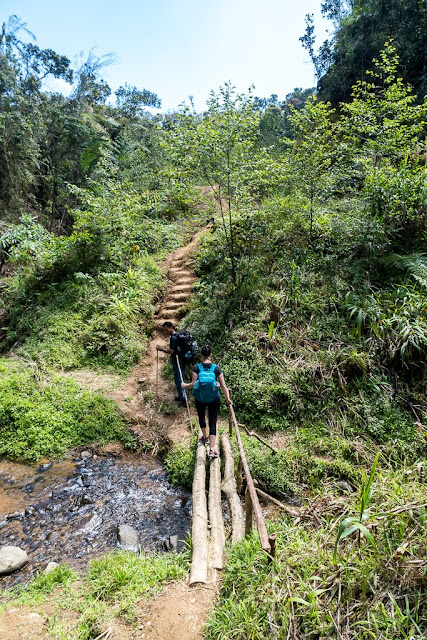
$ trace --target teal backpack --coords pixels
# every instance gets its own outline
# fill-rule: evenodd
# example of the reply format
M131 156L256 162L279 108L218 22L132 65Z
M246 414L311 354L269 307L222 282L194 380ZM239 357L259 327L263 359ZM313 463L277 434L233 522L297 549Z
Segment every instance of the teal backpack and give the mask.
M219 398L219 391L216 387L216 380L215 371L216 365L213 363L207 371L200 362L198 365L199 371L197 380L194 384L193 391L193 395L197 401L204 403L210 403Z

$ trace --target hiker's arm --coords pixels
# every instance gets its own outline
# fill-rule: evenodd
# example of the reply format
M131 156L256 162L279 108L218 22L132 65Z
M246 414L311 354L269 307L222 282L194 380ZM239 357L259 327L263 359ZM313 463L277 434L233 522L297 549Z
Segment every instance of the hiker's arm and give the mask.
M218 379L226 401L228 405L232 405L232 402L229 391L226 385L223 373L221 373Z
M194 384L198 377L198 374L193 371L192 374L192 381L189 383L185 383L181 384L181 387L184 389L193 389Z
M169 348L163 347L161 345L157 345L156 348L157 351L161 351L168 354L174 355L174 351L173 350Z

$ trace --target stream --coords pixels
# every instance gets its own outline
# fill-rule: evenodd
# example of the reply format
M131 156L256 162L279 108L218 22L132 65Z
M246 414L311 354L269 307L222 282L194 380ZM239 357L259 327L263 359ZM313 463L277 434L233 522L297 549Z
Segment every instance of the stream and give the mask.
M7 588L26 581L37 572L43 570L49 561L65 563L75 569L84 569L89 559L118 548L117 529L120 524L128 524L137 530L142 551L153 552L161 550L164 542L170 535L176 535L182 541L190 527L192 502L191 495L171 487L162 463L149 456L126 455L118 457L102 457L84 452L62 460L33 465L15 463L5 460L0 460L0 545L15 545L27 551L29 558L27 566L12 575L0 578L0 588Z

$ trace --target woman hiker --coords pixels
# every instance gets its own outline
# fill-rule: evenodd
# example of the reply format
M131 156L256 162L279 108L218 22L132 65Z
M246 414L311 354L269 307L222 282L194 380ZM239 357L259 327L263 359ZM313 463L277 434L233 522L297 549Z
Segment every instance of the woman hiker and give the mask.
M216 449L217 425L217 421L220 405L219 387L221 387L228 405L232 404L229 391L226 385L222 371L220 367L212 362L211 353L211 349L209 345L204 345L201 350L202 362L193 367L192 376L192 382L182 384L182 388L187 389L193 389L193 394L195 398L195 403L202 435L199 441L205 444L210 443L209 458L218 458L218 453ZM208 411L209 429L209 438L207 432L206 419L205 415L206 407Z

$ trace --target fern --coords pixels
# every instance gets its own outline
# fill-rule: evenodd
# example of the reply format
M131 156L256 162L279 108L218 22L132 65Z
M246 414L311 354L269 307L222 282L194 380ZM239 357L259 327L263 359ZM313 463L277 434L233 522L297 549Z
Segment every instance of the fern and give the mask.
M421 252L406 255L392 254L385 259L384 262L385 266L391 269L396 269L403 272L406 272L412 276L423 288L427 289L427 256Z

